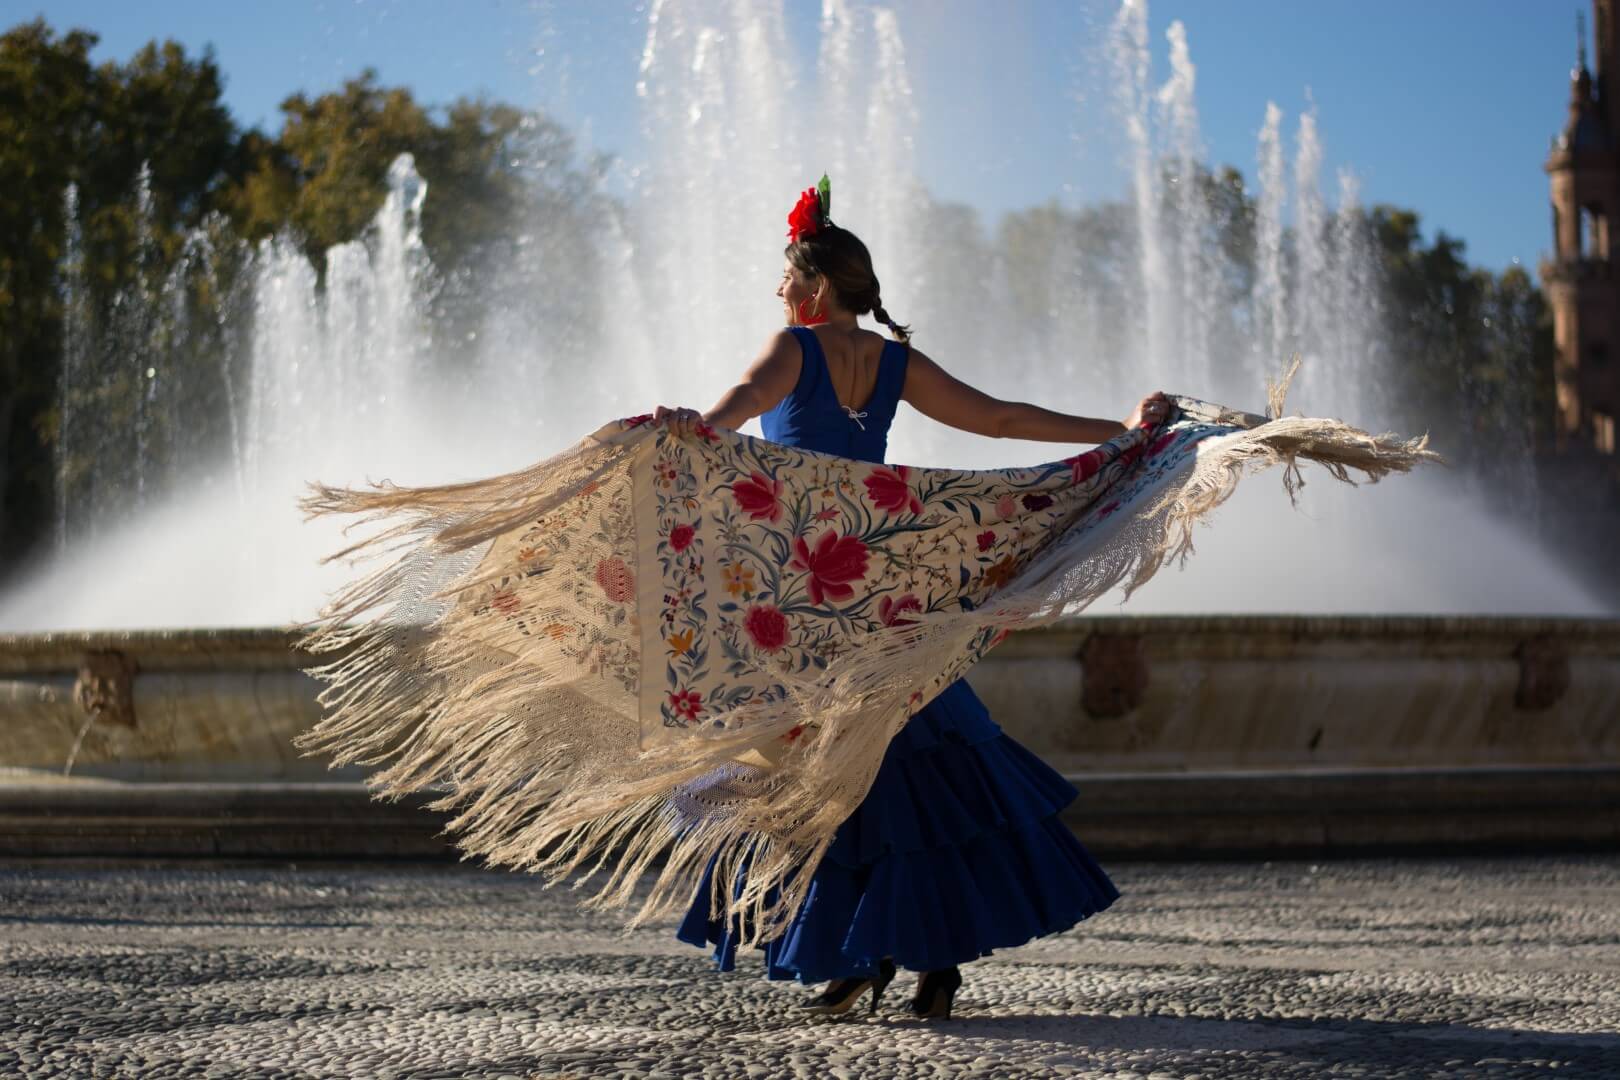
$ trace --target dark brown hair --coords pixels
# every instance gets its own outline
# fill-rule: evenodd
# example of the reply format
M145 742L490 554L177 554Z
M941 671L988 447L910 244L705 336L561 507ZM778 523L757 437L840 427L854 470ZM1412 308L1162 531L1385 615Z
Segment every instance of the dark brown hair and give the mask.
M880 287L868 249L854 233L828 222L816 232L786 246L785 257L806 276L825 276L839 305L857 315L870 313L880 322L888 326L898 341L909 341L910 328L893 320L882 306Z

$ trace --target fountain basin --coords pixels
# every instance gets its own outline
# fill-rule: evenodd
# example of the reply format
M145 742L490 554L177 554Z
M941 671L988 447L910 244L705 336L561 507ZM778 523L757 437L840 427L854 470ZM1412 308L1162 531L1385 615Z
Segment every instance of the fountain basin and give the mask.
M1620 846L1620 620L1550 618L1223 616L1081 617L1012 636L973 670L971 680L1005 730L1074 779L1082 794L1068 816L1092 848L1108 855L1327 854L1355 851ZM328 771L324 759L300 757L290 740L319 716L313 681L288 629L0 635L0 854L361 856L445 854L439 818L415 804L368 803L359 770Z
M1620 764L1620 620L1570 618L1213 616L1092 617L1015 634L973 669L970 680L1007 731L1066 773L1250 770ZM268 628L0 635L0 768L18 772L141 781L287 781L332 779L324 760L299 756L290 740L319 716L316 681L304 673L291 630ZM115 683L109 697L127 693L128 716L107 710L93 720L80 700L90 682Z

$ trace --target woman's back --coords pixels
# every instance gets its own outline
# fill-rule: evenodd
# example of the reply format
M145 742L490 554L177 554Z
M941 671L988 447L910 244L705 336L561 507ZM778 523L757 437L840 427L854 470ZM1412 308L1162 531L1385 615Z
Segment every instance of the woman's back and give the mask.
M789 327L803 351L800 372L793 390L759 419L766 439L874 463L884 461L888 431L905 385L908 350L904 343L885 340L877 357L875 376L870 361L855 350L839 363L838 380L849 400L842 402L822 344L814 330L801 326Z

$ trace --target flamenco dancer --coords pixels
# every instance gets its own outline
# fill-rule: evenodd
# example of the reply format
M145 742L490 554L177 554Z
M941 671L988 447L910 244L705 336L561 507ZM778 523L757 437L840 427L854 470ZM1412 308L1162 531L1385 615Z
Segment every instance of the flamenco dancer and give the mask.
M949 1017L966 962L1061 931L1106 908L1120 893L1058 815L1078 794L1064 778L1000 730L966 681L957 680L917 711L889 745L874 783L815 869L806 899L784 933L764 944L767 977L829 985L801 1006L815 1013L846 1013L870 990L869 1010L874 1012L899 967L919 973L909 1012L922 1017ZM757 416L769 441L881 464L890 425L901 400L940 423L979 435L1060 443L1101 443L1143 423L1163 420L1170 406L1162 393L1147 396L1124 422L1062 414L1036 405L997 399L954 378L909 341L909 329L887 314L869 251L857 236L829 220L830 190L823 184L804 192L792 213L779 296L788 326L771 338L741 380L708 411L660 408L655 417L686 437L701 425L734 429ZM681 941L713 948L719 970L733 970L739 933L735 922L711 918L711 890L718 887L711 864L677 933ZM857 318L868 313L891 329L893 340L858 326Z
M965 962L1067 928L1112 904L1119 892L1058 817L1076 790L999 730L959 675L1006 634L1083 608L1116 587L1135 588L1191 547L1191 527L1226 499L1243 475L1279 465L1290 494L1301 485L1300 462L1318 462L1336 479L1379 478L1437 458L1423 440L1369 434L1335 419L1282 415L1287 379L1269 388L1265 417L1192 398L1150 394L1122 424L997 400L958 382L916 349L886 310L866 246L830 221L826 178L794 208L779 295L788 325L706 417L682 408L613 421L553 457L508 474L434 487L311 488L303 507L379 526L328 559L380 558L381 563L335 596L304 640L328 712L296 742L338 764L385 766L368 778L378 798L430 791L464 854L578 885L600 874L590 907L639 906L631 924L686 911L678 935L732 968L738 946L763 943L769 977L829 983L805 1008L844 1013L869 994L872 1011L901 966L920 973L911 1011L948 1018ZM984 472L880 465L899 400L944 423L982 435L1102 445L1059 462ZM856 325L869 312L895 332L891 342ZM767 440L728 430L760 415Z

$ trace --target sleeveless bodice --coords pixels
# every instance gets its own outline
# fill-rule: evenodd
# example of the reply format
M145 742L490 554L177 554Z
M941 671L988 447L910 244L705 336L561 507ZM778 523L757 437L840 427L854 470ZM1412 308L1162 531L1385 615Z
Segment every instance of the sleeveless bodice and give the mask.
M882 462L886 451L887 435L904 386L909 351L902 342L887 341L880 356L879 372L869 399L856 410L854 417L838 400L819 340L812 330L798 326L788 328L799 341L803 355L800 374L794 389L773 408L760 417L764 437L773 441L863 461Z

